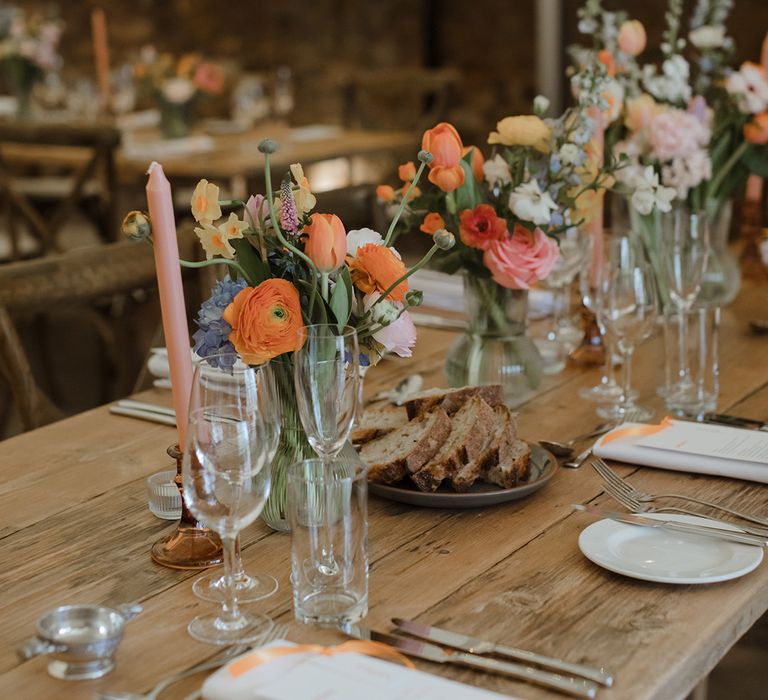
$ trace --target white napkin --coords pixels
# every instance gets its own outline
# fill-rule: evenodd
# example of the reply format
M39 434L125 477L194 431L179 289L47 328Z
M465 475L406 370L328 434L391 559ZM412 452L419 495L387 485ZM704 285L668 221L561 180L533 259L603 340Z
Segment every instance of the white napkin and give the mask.
M346 653L329 656L307 653L299 653L266 662L235 677L229 670L236 659L209 677L203 685L202 693L205 700L256 700L262 698L272 700L422 700L489 700L507 697L405 667L399 664L355 653ZM265 648L293 646L290 642L279 640Z
M670 421L669 427L649 435L629 435L613 439L613 435L624 429L648 427L638 423L627 423L606 434L596 442L593 451L596 456L646 466L696 473L744 479L768 484L768 433L731 427L683 421Z
M454 311L465 311L463 284L461 275L451 275L434 270L422 269L414 273L409 280L409 288L423 291L423 305L431 307Z
M152 385L156 388L165 389L171 389L170 374L170 369L168 361L167 347L155 347L150 350L151 354L147 362L147 368L149 372L155 379ZM190 348L190 352L193 362L200 359Z

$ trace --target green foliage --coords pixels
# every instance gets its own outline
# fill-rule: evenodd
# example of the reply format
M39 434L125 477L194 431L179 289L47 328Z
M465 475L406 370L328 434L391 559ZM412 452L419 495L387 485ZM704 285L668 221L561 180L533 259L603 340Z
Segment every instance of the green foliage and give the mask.
M347 324L351 313L353 297L353 290L351 277L348 269L345 265L341 270L335 285L330 301L330 308L337 321L339 328Z
M268 265L262 260L260 255L247 238L233 240L232 244L236 252L236 256L240 266L244 269L248 276L248 281L252 286L256 286L272 276ZM234 275L236 271L233 269L229 272Z

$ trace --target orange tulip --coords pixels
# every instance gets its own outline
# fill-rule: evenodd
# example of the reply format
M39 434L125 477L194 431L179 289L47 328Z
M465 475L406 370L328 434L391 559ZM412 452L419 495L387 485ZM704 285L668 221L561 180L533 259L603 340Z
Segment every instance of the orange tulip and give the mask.
M396 256L392 249L386 246L374 243L368 243L358 248L354 258L348 258L348 262L353 284L365 294L377 291L382 294L407 271L401 259ZM388 294L387 299L403 302L408 288L408 280L403 280Z
M438 213L434 212L430 212L425 217L419 228L419 230L431 236L439 230L445 228L445 222L442 216Z
M642 23L637 20L628 20L623 22L619 30L618 37L618 44L620 51L631 56L637 56L645 49L647 41L647 37L645 29Z
M461 139L455 128L450 123L442 122L423 134L422 149L428 151L434 156L429 166L428 180L445 192L452 192L464 183L464 173L460 163L463 147Z
M228 337L246 364L260 364L281 354L298 350L303 343L298 332L303 326L299 292L287 279L271 278L254 287L247 287L239 292L223 312L223 318L233 328Z
M744 126L743 131L745 139L750 143L760 145L768 144L768 110L754 116L753 120Z
M482 182L484 178L483 166L485 161L484 156L476 146L472 145L464 148L462 152L462 156L466 156L467 153L471 151L472 153L471 163L474 176L478 182Z
M311 215L311 223L303 229L306 236L304 251L321 272L329 273L341 267L344 263L346 252L346 232L342 223L338 216L331 214L321 214L315 213Z
M376 195L377 199L383 202L392 202L395 198L395 191L393 187L388 185L378 185L376 189Z
M421 191L419 187L415 186L412 191L407 201L409 202L421 195ZM396 191L401 197L405 197L411 185L410 183L405 183L400 189Z
M403 181L407 183L411 182L415 177L416 173L416 169L415 165L413 161L406 162L408 163L403 164L398 167L398 177Z
M616 70L616 66L614 57L610 51L604 49L598 52L597 57L599 62L603 64L606 68L608 76L615 77Z

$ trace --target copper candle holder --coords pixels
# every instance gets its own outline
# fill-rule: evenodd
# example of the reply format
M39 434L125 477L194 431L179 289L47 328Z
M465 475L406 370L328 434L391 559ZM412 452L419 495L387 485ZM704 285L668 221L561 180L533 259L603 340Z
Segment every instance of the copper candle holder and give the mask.
M182 507L181 518L176 531L159 539L151 548L151 558L157 564L176 569L202 569L221 564L223 560L222 544L219 536L196 519L186 505L182 485L182 454L177 445L172 445L167 451L169 456L176 460L176 475L174 481L180 492Z
M604 364L606 359L606 346L595 317L594 313L582 306L581 312L585 335L579 346L570 353L569 357L569 361L572 366L583 367L600 366Z

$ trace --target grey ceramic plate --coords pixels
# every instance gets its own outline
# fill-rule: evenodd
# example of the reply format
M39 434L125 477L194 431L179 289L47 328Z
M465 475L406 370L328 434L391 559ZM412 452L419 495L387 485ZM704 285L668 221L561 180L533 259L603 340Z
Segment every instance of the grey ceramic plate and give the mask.
M551 478L557 469L557 461L551 453L540 446L531 444L531 467L529 479L510 489L502 489L492 484L478 482L466 493L457 493L444 484L435 492L422 492L408 480L392 485L379 484L370 482L368 485L370 493L395 501L416 506L453 509L475 508L498 504L523 498L542 488Z

